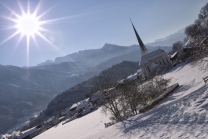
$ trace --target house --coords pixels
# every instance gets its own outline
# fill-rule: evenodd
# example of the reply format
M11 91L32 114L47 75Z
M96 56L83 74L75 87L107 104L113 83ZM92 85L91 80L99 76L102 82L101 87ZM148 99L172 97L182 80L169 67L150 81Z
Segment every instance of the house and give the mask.
M133 74L127 77L126 80L128 80L128 82L134 81L137 80L137 75L139 74L136 73L134 74Z
M137 79L143 79L144 76L142 75L144 75L142 70L140 69L138 69L137 72Z
M35 127L37 128L39 133L41 133L46 130L45 124L43 124L45 123L41 124Z
M45 122L45 125L47 129L53 126L58 124L59 122L59 118L56 116L54 116L50 118Z
M84 109L88 109L89 98L87 99L86 99L82 101L78 102L78 106L76 108L76 112L78 112L78 113L84 110Z
M73 113L74 112L75 112L78 105L78 103L75 103L70 107L69 112Z
M131 21L133 28L139 44L140 45L140 49L142 54L141 61L139 67L140 67L145 78L149 78L157 69L166 67L172 65L172 63L168 55L164 50L160 49L158 49L152 52L148 52L147 48L146 48L137 32L132 22L133 21Z
M65 109L64 114L66 117L69 117L75 114L76 113L76 109L78 105L77 103L74 103L72 106Z
M171 56L170 54L170 59L172 62L176 61L176 60L178 56L178 52L173 53Z
M100 104L100 100L102 95L102 93L103 92L99 91L97 92L90 97L88 106L89 108L93 108L94 106L98 106Z
M63 113L65 113L62 115L69 116L70 116L70 107L68 107L68 109L67 107Z
M168 55L165 51L161 49L158 49L154 51L146 54L144 55L142 55L140 64L140 68L141 68L143 72L145 77L150 77L152 73L156 71L159 68L166 67L172 65L172 63Z
M20 135L16 138L19 139L30 139L38 135L39 133L38 129L35 127L32 128L27 130L20 133Z
M63 116L59 118L60 123L61 122L65 120L66 118L67 117Z

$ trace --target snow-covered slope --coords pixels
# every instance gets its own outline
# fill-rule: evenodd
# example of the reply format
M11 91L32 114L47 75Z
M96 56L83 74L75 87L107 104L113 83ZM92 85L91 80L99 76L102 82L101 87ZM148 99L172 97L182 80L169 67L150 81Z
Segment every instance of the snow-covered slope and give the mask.
M101 110L99 109L89 114L68 123L64 124L65 125L60 124L52 128L36 137L34 139L44 139L48 138L53 139L66 139L70 138L83 139L112 139L141 138L139 139L156 138L160 139L163 138L174 138L172 139L181 138L206 139L208 135L208 111L208 85L206 87L202 79L203 77L208 76L208 70L201 70L197 67L193 67L190 65L185 65L185 62L171 69L168 73L164 74L165 78L172 78L172 84L178 82L180 86L177 90L173 92L170 96L161 103L151 110L145 113L137 115L128 119L113 125L107 128L104 127L104 123L109 122L108 117L101 113Z

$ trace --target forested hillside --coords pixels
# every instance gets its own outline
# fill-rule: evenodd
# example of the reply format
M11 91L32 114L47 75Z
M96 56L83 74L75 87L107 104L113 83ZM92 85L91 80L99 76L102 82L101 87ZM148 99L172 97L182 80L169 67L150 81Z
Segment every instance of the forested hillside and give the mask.
M104 75L108 75L110 77L111 81L115 83L118 80L125 78L131 74L136 72L139 67L138 66L138 62L131 62L125 61L123 62L115 65L110 68L103 71L97 76L95 76L86 81L83 82L63 92L55 97L48 105L46 109L42 112L40 114L37 118L32 120L30 124L31 127L41 123L49 117L57 114L64 110L65 108L69 107L74 103L83 100L88 95L91 93L98 91L98 89L95 85L96 81L104 74Z

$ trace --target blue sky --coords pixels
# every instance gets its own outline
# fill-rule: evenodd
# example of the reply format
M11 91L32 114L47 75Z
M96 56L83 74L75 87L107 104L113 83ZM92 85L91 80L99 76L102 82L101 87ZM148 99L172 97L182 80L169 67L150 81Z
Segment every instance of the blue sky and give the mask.
M124 46L128 46L137 43L129 18L131 18L138 32L144 43L154 42L154 40L162 38L171 34L181 29L194 22L197 17L201 7L205 5L206 0L101 0L63 0L59 1L55 0L42 0L40 9L38 15L50 8L53 7L47 14L40 18L41 21L45 20L54 19L62 17L67 17L61 20L41 26L51 32L41 32L43 36L52 42L59 50L56 49L50 44L37 35L35 34L36 44L32 39L29 44L29 51L27 56L26 36L18 43L18 40L21 34L18 34L6 42L2 44L2 42L18 29L4 29L15 24L13 22L1 17L14 17L8 9L4 5L8 6L17 14L21 15L21 11L18 5L18 2L14 0L0 0L0 45L0 64L4 65L29 66L35 65L50 59L52 60L58 57L82 50L101 48L105 43L109 43ZM31 12L33 12L39 2L38 0L30 0L29 3ZM28 0L19 0L19 1L26 12Z

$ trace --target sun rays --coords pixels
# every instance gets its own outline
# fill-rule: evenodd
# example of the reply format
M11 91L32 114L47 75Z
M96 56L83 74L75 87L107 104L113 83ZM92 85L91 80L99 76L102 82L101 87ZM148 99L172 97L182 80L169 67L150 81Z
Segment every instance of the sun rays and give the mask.
M36 37L39 37L55 49L63 54L63 53L59 48L58 46L57 46L46 37L44 36L44 32L52 33L51 32L53 31L45 29L45 25L49 24L62 20L68 19L76 16L77 15L70 16L60 17L52 19L42 20L41 19L44 15L48 14L56 5L53 6L47 10L46 10L41 13L40 14L41 1L38 3L34 11L31 10L29 1L27 2L27 6L25 7L23 7L21 3L18 0L18 5L21 12L19 13L15 12L17 11L12 10L12 8L3 3L0 3L1 4L10 12L12 16L9 16L1 15L1 18L3 18L7 20L12 23L12 26L7 27L2 29L3 30L11 30L11 29L15 30L13 33L0 42L0 46L1 45L9 41L16 36L18 37L19 36L18 40L17 45L25 38L26 42L25 44L27 51L26 49L27 55L27 66L29 63L29 53L31 40L36 44L37 44L37 40ZM44 24L44 28L43 26Z

